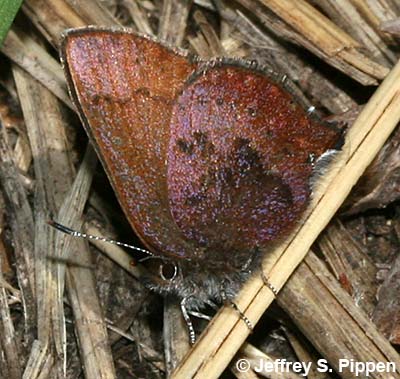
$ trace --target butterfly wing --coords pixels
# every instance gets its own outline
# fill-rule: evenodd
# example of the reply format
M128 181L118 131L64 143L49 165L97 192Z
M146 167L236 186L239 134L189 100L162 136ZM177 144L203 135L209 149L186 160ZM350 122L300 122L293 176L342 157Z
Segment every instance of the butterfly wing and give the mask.
M310 198L310 178L313 168L310 157L319 156L334 145L339 136L337 131L312 121L286 90L276 84L266 74L235 65L212 65L192 77L187 83L174 108L171 124L171 135L168 159L168 187L172 214L176 222L187 238L204 247L213 261L220 260L229 262L237 258L241 263L243 255L265 246L269 242L278 239L290 230L299 219Z
M188 248L170 213L166 180L167 164L166 159L170 134L169 127L173 103L189 74L194 71L197 63L191 63L187 57L168 48L152 40L127 31L113 31L90 28L70 30L64 39L61 53L71 94L78 109L85 128L99 155L120 203L132 227L150 250L180 257L184 256Z
M318 157L335 144L339 136L337 132L311 120L288 92L264 74L245 67L223 64L210 66L204 71L194 73L198 64L154 41L126 31L111 31L95 29L82 29L70 32L63 41L62 55L70 89L86 130L100 157L124 211L133 228L150 250L176 258L197 258L212 268L215 261L240 268L251 252L279 238L291 229L307 206L310 196L310 179L313 169L310 157Z

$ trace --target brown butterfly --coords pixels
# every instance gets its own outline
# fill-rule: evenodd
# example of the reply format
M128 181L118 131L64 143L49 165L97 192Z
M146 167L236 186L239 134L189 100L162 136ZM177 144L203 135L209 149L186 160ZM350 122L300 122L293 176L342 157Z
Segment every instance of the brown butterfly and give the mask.
M298 104L278 75L257 66L252 61L220 59L205 61L128 30L85 28L68 31L63 40L61 54L71 95L91 142L95 147L122 207L133 229L153 256L159 257L160 275L148 276L147 285L161 293L174 293L186 302L188 309L195 309L212 300L221 301L222 294L231 299L252 270L256 268L260 257L271 245L291 231L309 203L311 191L310 183L317 162L337 145L340 138L339 132L316 121Z

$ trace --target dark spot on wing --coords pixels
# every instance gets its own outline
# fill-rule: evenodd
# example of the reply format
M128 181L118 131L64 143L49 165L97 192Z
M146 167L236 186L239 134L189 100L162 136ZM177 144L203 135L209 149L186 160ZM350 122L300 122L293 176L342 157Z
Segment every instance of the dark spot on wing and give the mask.
M193 147L194 147L192 142L189 142L181 138L177 140L177 145L181 152L190 155L193 153Z

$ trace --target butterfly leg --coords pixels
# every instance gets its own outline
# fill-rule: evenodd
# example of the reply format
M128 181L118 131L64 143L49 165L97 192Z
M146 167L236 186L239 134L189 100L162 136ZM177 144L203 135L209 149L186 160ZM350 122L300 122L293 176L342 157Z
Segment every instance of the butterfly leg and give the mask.
M224 282L221 289L221 297L224 303L226 303L230 305L235 310L251 332L252 332L254 328L252 323L248 318L240 309L235 302L226 295L226 292L224 288Z
M192 316L210 321L212 321L211 320L213 316L210 316L204 313L199 312L195 311L189 311L188 314L192 315ZM218 311L220 307L212 301L210 300L205 300L204 302L213 310L216 312Z
M187 326L189 335L190 343L192 345L195 343L196 337L192 322L189 315L188 311L186 307L186 304L188 297L184 297L186 298L183 298L180 304L182 314L184 318L185 322Z
M235 303L231 300L229 300L230 305L237 311L240 317L246 325L250 331L251 333L254 329L254 327L252 323L247 317L239 308L236 303Z
M274 286L270 283L269 278L265 275L263 271L261 269L261 277L265 286L270 289L272 293L273 293L275 297L278 295L278 291L275 286Z
M180 305L181 307L181 311L187 326L190 340L190 342L192 345L195 343L196 337L192 322L190 316L192 316L209 321L211 321L212 317L201 312L188 310L186 306L188 299L192 296L188 296L183 299L182 300ZM210 300L206 300L205 303L210 306L210 307L216 311L218 311L220 307Z
M213 316L210 316L204 313L195 311L188 311L188 314L192 315L192 316L210 321L211 320ZM218 311L220 307L212 301L208 299L205 299L204 302L206 304L213 310L216 312Z
M190 315L191 315L198 318L204 319L208 321L211 321L212 317L203 313L195 311L190 311L186 312Z

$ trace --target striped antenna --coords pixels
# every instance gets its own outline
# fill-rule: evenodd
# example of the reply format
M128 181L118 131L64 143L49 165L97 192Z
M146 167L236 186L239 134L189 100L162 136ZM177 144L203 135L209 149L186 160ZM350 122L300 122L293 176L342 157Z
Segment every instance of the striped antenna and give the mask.
M72 236L86 239L90 239L100 241L106 242L127 248L144 253L148 255L153 256L153 255L150 251L128 244L111 239L92 235L80 232L72 229L64 225L60 224L53 220L48 220L48 224L53 227L57 230Z

